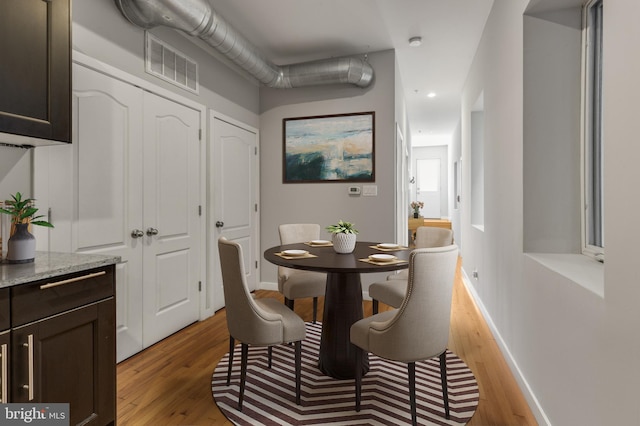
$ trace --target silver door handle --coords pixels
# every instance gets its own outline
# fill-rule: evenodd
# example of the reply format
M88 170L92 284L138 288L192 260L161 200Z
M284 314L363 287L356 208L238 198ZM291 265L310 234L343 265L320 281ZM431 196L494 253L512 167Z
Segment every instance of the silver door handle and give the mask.
M219 228L223 227L224 226L224 222L221 221L217 221L215 224L216 227Z
M131 233L132 238L140 238L144 236L144 232L138 229L134 229Z
M151 227L146 230L147 237L148 236L153 236L158 234L159 233L158 229L156 229Z

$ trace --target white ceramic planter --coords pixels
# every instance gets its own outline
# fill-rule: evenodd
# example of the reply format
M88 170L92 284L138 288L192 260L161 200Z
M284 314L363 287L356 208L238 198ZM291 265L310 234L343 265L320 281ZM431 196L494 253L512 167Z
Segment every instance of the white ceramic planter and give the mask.
M29 224L16 224L16 231L11 237L8 242L8 246L7 261L10 263L26 263L34 261L36 243L35 238L28 230Z
M351 253L355 249L356 241L356 234L334 233L332 239L334 250L338 253L342 254L346 254Z

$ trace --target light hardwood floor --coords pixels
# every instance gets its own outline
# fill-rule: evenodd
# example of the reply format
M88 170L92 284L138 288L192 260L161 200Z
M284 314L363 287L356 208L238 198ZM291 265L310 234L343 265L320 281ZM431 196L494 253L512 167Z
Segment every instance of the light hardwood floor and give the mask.
M209 319L192 325L119 364L117 368L117 421L119 425L232 425L217 408L211 394L210 378L217 363L228 350L228 336L225 313L223 309ZM480 400L476 413L468 424L472 426L515 425L533 425L537 424L502 355L489 329L465 288L458 268L454 290L449 348L465 361L473 372L479 384ZM311 299L296 301L296 312L307 321L311 320ZM276 292L259 290L255 297L278 297L282 302L282 297ZM371 315L371 302L365 302L365 316ZM380 311L388 309L381 304ZM319 316L323 305L319 303Z

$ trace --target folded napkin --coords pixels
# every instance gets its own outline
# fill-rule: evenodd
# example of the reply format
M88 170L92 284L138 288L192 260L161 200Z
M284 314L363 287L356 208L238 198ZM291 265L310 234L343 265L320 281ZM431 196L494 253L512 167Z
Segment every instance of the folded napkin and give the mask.
M304 244L309 246L312 247L328 247L333 246L333 243L329 241L328 243L322 244L315 244L311 242L305 242Z
M282 252L278 252L274 254L288 260L302 259L307 258L314 258L318 256L308 253L298 256L294 256L283 254Z

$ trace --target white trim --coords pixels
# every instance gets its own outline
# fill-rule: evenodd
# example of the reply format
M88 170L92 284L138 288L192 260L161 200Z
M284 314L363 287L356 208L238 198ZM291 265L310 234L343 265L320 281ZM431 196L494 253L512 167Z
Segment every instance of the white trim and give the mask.
M499 348L502 353L504 358L513 374L529 406L539 425L546 425L551 426L551 422L545 414L541 405L532 390L505 342L496 327L491 317L483 304L481 299L476 291L463 267L461 270L463 282L469 294L480 311L484 319L492 333Z

